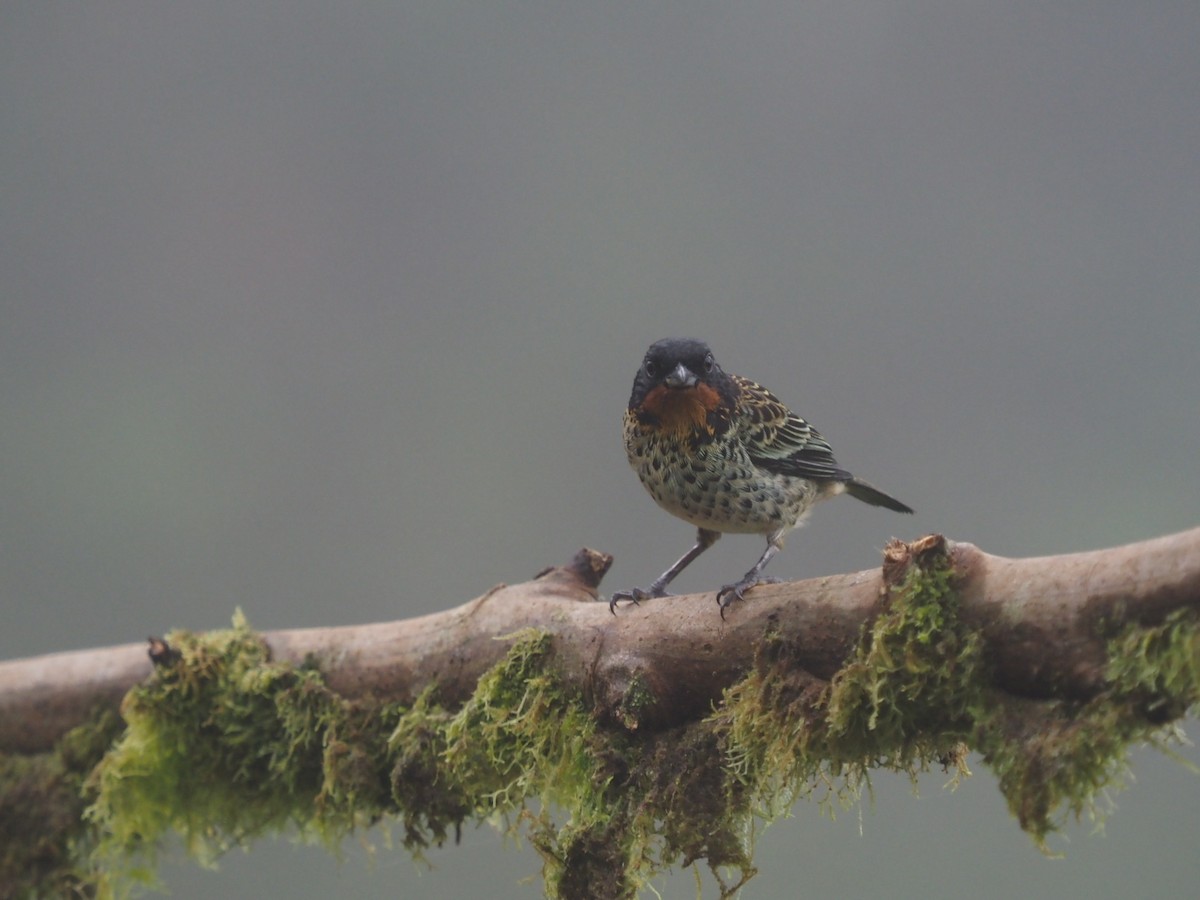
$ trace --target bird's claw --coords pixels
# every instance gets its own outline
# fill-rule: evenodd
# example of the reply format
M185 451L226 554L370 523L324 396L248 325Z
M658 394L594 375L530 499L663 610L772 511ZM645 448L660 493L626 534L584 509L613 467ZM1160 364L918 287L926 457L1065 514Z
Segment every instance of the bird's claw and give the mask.
M640 605L641 601L670 595L667 591L660 589L635 587L631 589L614 592L609 601L610 612L615 615L617 606L620 601L631 601L633 605Z
M724 621L726 609L736 601L744 600L744 594L758 584L769 583L777 583L779 579L771 577L753 577L743 579L736 583L724 585L717 593L716 598L719 605L721 617Z

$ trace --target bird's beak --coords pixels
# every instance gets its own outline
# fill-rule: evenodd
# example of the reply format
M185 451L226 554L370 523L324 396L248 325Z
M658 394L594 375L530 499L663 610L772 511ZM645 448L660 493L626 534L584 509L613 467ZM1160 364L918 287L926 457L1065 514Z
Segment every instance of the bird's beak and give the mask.
M664 377L663 381L669 387L675 389L687 387L694 387L698 382L697 376L680 362L674 369Z

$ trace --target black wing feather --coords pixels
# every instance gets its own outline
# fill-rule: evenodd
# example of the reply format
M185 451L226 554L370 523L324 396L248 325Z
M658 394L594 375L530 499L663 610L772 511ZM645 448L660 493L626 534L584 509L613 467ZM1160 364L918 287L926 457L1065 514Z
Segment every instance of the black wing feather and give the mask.
M830 446L815 428L792 412L767 389L756 383L739 376L731 376L741 392L742 436L752 462L764 469L780 474L819 480L849 481L852 476L838 465Z

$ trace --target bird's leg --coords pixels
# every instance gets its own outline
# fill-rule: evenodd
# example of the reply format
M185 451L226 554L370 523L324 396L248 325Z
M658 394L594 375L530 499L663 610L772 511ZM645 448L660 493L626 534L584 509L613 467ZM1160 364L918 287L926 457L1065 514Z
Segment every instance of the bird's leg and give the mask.
M723 586L717 593L717 600L719 604L722 620L725 615L725 611L733 602L744 599L744 593L760 583L771 580L763 577L761 573L768 563L783 547L785 531L780 530L768 535L768 546L757 562L738 582Z
M700 528L694 545L667 570L646 588L634 588L629 590L614 592L610 600L610 611L615 612L616 605L621 600L629 600L636 604L645 599L667 596L666 586L683 570L720 537L721 533Z
M697 539L694 545L666 571L648 587L649 596L654 597L664 596L666 586L703 552L713 545L720 536L721 533L700 528L697 534Z

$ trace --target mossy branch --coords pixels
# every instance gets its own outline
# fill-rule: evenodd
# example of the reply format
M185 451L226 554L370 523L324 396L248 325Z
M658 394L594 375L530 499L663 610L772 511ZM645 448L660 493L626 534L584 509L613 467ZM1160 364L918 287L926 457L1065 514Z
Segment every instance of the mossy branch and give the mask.
M331 842L380 819L397 819L413 852L443 840L465 822L500 814L527 830L546 860L547 890L561 896L630 896L659 867L705 859L726 894L754 873L747 836L754 814L771 814L813 790L846 798L879 766L917 773L934 764L963 771L967 747L994 769L1015 816L1038 843L1069 814L1080 815L1121 772L1130 742L1164 743L1200 694L1200 529L1125 547L1066 556L1010 561L937 536L888 546L882 570L760 587L722 621L709 595L660 599L610 615L607 604L591 602L611 559L590 550L524 584L501 587L448 612L388 624L256 634L244 623L206 637L177 632L155 646L156 666L138 645L0 663L0 806L74 798L70 822L88 802L88 820L27 842L0 863L36 871L39 885L107 884L105 873L152 859L160 837L174 831L201 860L268 830L291 829ZM89 729L88 720L120 704L127 728L106 756L102 751L115 732L111 713ZM31 777L29 760L43 760L43 782Z

